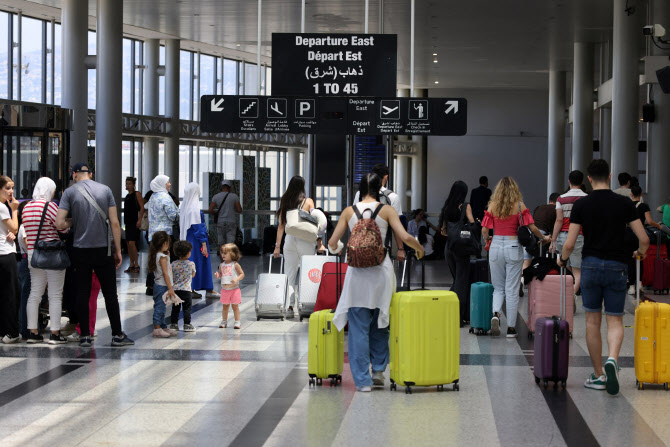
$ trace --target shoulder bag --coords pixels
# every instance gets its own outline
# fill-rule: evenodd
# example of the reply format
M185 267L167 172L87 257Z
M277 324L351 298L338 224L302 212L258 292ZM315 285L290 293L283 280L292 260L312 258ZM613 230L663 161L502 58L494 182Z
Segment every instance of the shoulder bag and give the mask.
M228 192L224 197L224 198L221 203L218 207L216 211L213 216L214 223L217 224L218 224L218 220L220 212L230 192Z
M301 203L298 208L286 211L285 234L310 242L316 242L318 235L318 220L308 212L302 209L306 199L304 199Z
M66 270L70 265L70 260L66 250L66 243L59 240L53 241L40 241L41 232L45 219L48 208L50 202L46 202L43 211L34 247L32 258L30 263L33 268L48 270Z
M537 239L532 233L529 227L524 224L522 215L521 210L520 202L519 205L519 215L518 213L519 221L519 226L517 232L518 239L522 246L527 247L537 243Z
M466 213L468 202L461 204L461 213L458 222L447 222L447 238L448 250L453 252L457 256L461 257L473 255L479 255L481 252L481 238L477 223L466 222Z

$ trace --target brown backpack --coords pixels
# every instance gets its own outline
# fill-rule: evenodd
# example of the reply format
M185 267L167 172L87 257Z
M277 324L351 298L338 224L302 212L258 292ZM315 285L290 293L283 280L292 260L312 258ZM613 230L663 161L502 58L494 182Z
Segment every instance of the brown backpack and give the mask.
M380 203L373 213L370 208L363 211L370 211L372 214L370 218L363 218L362 214L358 209L356 205L352 207L358 219L358 221L353 228L347 246L348 265L352 267L361 268L373 267L382 264L386 256L386 251L379 227L375 220L376 217L384 205Z

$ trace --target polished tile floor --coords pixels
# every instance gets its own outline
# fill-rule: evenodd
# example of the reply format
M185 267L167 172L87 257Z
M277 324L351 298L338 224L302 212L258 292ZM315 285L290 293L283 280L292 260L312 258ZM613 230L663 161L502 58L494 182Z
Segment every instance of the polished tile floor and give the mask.
M197 333L180 333L176 339L154 339L151 335L152 298L144 295L144 275L117 274L124 329L137 345L121 349L108 347L111 335L101 295L99 299L98 336L92 349L81 349L75 344L56 346L19 344L0 346L0 442L2 446L50 445L115 446L193 445L288 446L371 446L444 445L505 446L572 445L587 446L670 445L670 393L657 389L636 391L633 364L633 302L627 307L625 338L621 361L621 393L615 397L582 387L591 369L584 339L584 314L580 309L575 317L575 333L571 345L571 364L567 390L541 389L535 384L531 368L533 351L523 321L519 318L519 339L477 337L461 329L460 391L436 392L435 388L416 389L412 395L380 389L368 394L356 393L346 364L341 388L307 387L307 322L256 320L253 307L256 275L267 268L267 259L248 257L241 261L247 277L243 283L242 330L218 329L222 307L218 300L194 300L193 320ZM428 288L446 288L451 281L444 261L429 261L425 278ZM525 317L526 299L522 297L521 314Z

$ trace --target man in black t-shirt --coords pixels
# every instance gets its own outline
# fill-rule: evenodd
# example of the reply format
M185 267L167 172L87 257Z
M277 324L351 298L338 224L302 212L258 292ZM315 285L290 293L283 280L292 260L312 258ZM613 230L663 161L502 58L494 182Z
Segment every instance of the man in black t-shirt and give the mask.
M585 383L585 387L595 389L606 389L609 394L617 394L619 390L617 361L623 340L623 318L627 284L628 259L632 256L626 249L625 239L626 225L629 225L639 240L639 246L633 255L644 258L649 245L649 240L632 201L628 198L617 194L610 190L609 184L611 176L608 164L603 160L593 160L588 167L588 177L594 190L591 194L575 202L572 209L568 234L559 262L560 266L565 267L581 229L584 236L581 285L583 302L583 307L586 313L586 340L594 370ZM609 356L603 368L601 358L602 347L601 332L602 309L603 301L605 308Z
M487 208L492 192L488 187L488 178L485 176L481 176L479 180L480 186L472 190L471 195L470 203L475 220L481 221Z

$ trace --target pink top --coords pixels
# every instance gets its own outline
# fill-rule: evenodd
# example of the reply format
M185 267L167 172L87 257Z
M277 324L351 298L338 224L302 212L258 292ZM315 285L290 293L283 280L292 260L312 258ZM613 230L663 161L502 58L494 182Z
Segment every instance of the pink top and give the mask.
M481 226L494 230L496 236L517 236L517 232L519 225L519 217L518 212L512 215L502 219L496 218L488 211L485 211L485 215ZM521 214L524 225L534 224L534 221L528 209L525 209Z

